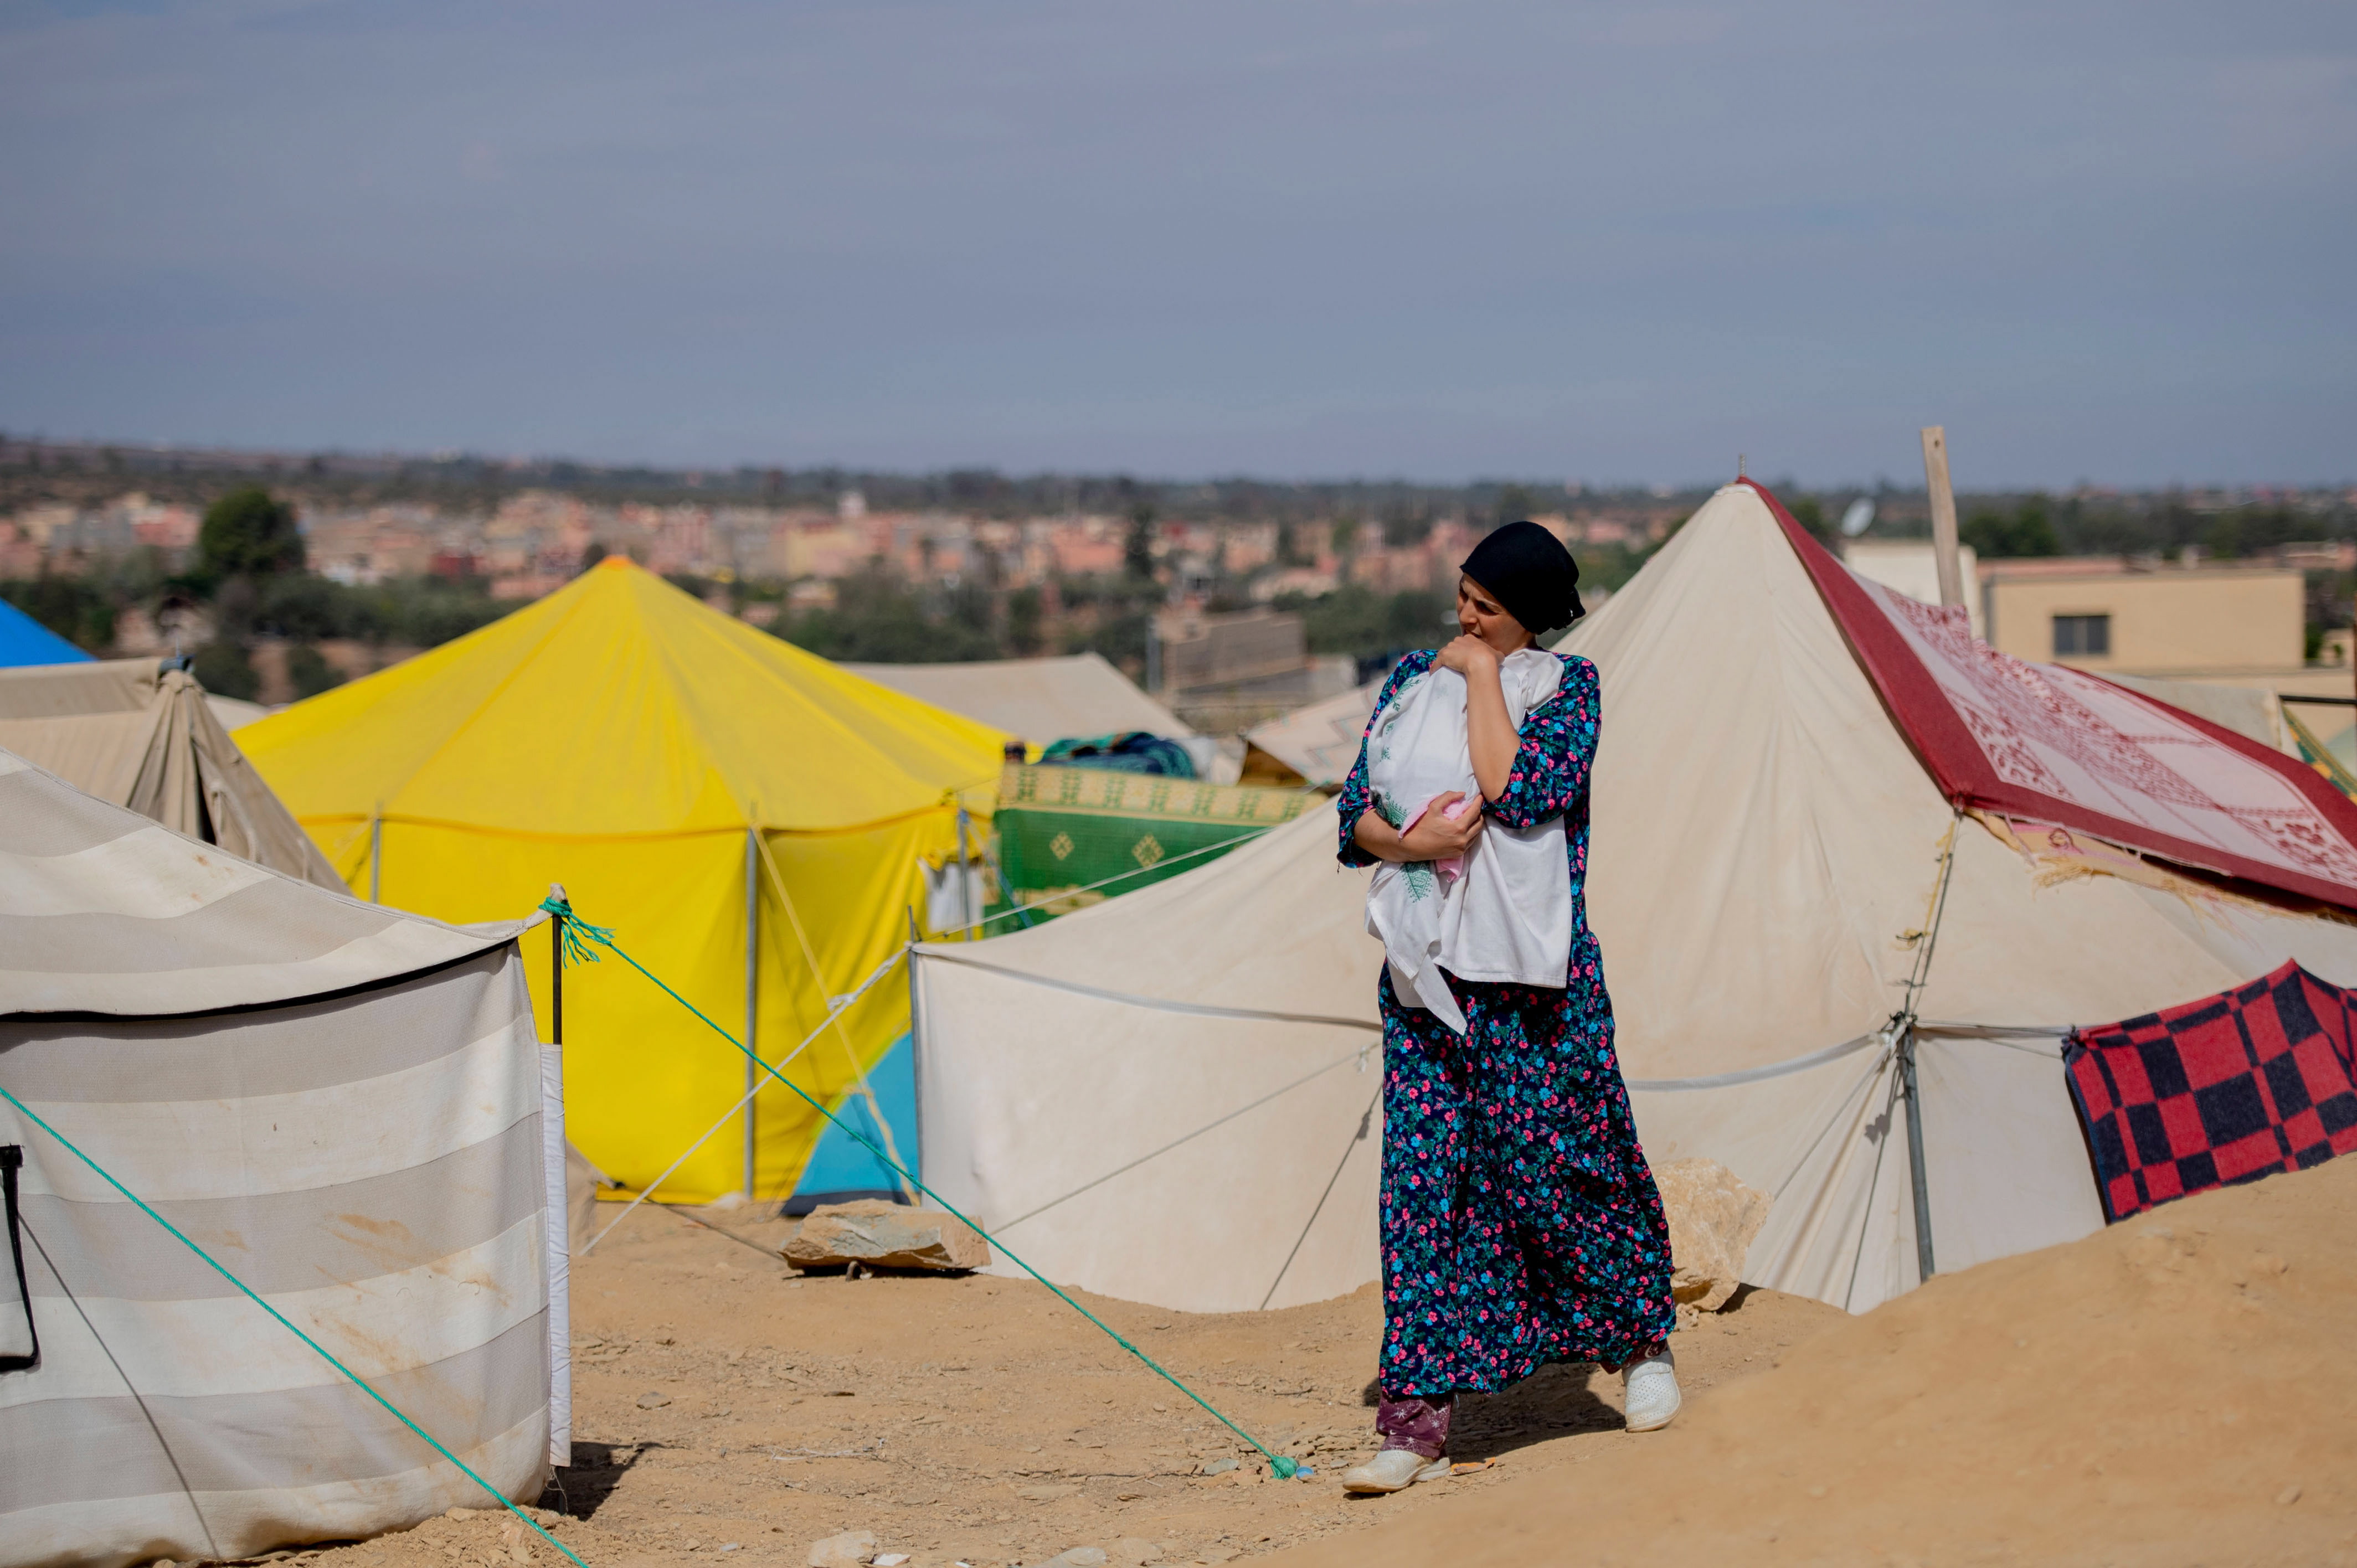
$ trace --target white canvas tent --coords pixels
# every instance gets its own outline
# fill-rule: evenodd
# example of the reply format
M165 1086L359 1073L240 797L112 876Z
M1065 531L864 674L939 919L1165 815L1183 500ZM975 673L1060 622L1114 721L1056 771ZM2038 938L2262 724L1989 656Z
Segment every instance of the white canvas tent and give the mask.
M1378 681L1306 706L1247 731L1247 742L1315 786L1339 785L1354 767L1361 734L1383 683ZM1246 768L1249 773L1252 765L1248 755Z
M841 668L927 703L996 728L1038 746L1057 740L1140 730L1178 740L1197 733L1096 653L1067 656L941 664L844 664Z
M1202 868L1031 930L982 942L921 945L916 963L920 1122L926 1180L1050 1279L1188 1311L1246 1310L1321 1300L1363 1283L1373 1261L1381 1063L1369 950L1358 919L1362 883L1333 864L1333 808L1324 804Z
M2244 743L2091 678L1995 660L1943 616L1856 581L1846 623L1763 492L1743 484L1719 491L1638 577L1565 643L1600 667L1604 719L1593 784L1588 914L1604 952L1621 1062L1650 1158L1710 1157L1776 1199L1745 1277L1862 1311L1915 1284L1921 1263L1907 1105L1895 1092L1909 1058L1919 1079L1920 1155L1934 1267L1946 1271L2089 1233L2103 1217L2059 1059L2063 1028L2131 1016L2254 978L2291 957L2335 984L2357 983L2357 927L2286 888L2357 907L2357 856L2341 817ZM1259 1306L1286 1245L1308 1236L1272 1304L1340 1293L1375 1277L1372 1151L1339 1163L1377 1079L1319 1068L1370 1039L1380 950L1361 933L1363 880L1332 868L1333 818L1322 812L1195 873L1028 934L919 951L920 1082L927 1177L991 1226L1061 1197L1007 1236L1048 1273L1111 1294L1198 1310ZM1954 694L1943 746L1986 731L1999 779L2049 776L2058 794L2015 787L2020 811L1958 812L1957 756L1924 749L1862 660L1890 660L1890 639L1934 635L2018 691ZM2017 699L2055 722L2013 735L1986 708ZM2305 870L2271 847L2270 822L2322 846ZM2191 875L2119 845L2140 838L2220 875ZM2080 743L2083 729L2133 762L2124 773ZM1318 1184L1339 1168L1334 1188L1308 1223ZM2228 811L2201 798L2243 790Z
M537 1046L514 924L457 929L321 891L86 796L0 751L0 1083L58 1136L0 1099L0 1144L23 1151L16 1228L29 1296L0 1268L0 1565L235 1559L310 1541L368 1536L490 1498L60 1144L69 1139L506 1495L530 1501L569 1444L563 1245L562 1096L554 1054Z
M139 659L0 670L0 749L6 749L97 797L264 865L339 893L346 885L227 735L211 699L188 672L156 659Z

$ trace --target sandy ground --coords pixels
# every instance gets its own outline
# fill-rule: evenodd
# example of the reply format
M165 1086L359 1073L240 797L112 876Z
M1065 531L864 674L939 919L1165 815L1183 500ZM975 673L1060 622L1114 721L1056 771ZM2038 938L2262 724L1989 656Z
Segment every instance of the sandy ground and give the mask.
M1202 1467L1250 1453L1039 1286L991 1278L795 1276L766 1251L673 1214L643 1210L576 1271L576 1459L540 1516L594 1568L716 1563L802 1564L815 1539L862 1528L916 1565L1041 1563L1071 1547L1104 1548L1112 1563L1213 1563L1275 1552L1284 1564L1757 1563L2357 1564L2357 1158L2175 1205L2081 1242L1950 1276L1861 1318L1762 1290L1682 1328L1674 1341L1689 1403L1669 1431L1635 1437L1618 1430L1618 1378L1557 1368L1503 1395L1467 1400L1458 1457L1493 1466L1391 1498L1346 1499L1334 1477L1366 1449L1379 1312L1373 1293L1281 1313L1198 1316L1092 1298L1087 1304L1266 1442L1315 1465L1315 1478L1286 1482ZM343 1568L441 1568L560 1561L499 1515L468 1513L372 1541L307 1553ZM730 1226L771 1245L788 1225Z
M1617 1444L1548 1444L1541 1460L1506 1475L1487 1493L1449 1497L1376 1534L1283 1555L1286 1568L1356 1564L1717 1563L2352 1564L2357 1554L2357 1157L2173 1204L2071 1245L1968 1270L1796 1343L1776 1367L1695 1399L1669 1431Z
M1264 1442L1316 1466L1314 1478L1275 1482L1249 1463L1220 1476L1199 1474L1207 1463L1257 1455L1040 1286L989 1277L792 1275L775 1257L673 1214L644 1208L575 1270L576 1462L543 1502L567 1505L575 1520L535 1511L594 1568L724 1563L802 1565L813 1540L862 1528L919 1567L1039 1563L1076 1545L1103 1548L1114 1563L1213 1563L1416 1518L1457 1490L1486 1491L1544 1452L1600 1453L1641 1441L1619 1430L1619 1378L1558 1368L1506 1394L1467 1402L1458 1456L1500 1461L1491 1470L1389 1499L1344 1499L1334 1477L1372 1449L1369 1397L1381 1318L1375 1291L1282 1313L1196 1316L1087 1296L1086 1305ZM1765 1366L1792 1344L1841 1320L1839 1313L1805 1300L1751 1291L1735 1310L1701 1319L1674 1340L1689 1390L1697 1391ZM562 1560L503 1515L468 1513L373 1541L301 1555L340 1568L424 1568ZM773 1246L791 1223L745 1224L716 1212L710 1221Z

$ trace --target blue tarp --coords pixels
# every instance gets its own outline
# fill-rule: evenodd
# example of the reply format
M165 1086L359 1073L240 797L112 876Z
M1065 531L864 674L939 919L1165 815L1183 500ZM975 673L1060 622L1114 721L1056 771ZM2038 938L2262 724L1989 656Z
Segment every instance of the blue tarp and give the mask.
M43 665L91 660L92 656L52 632L5 601L0 601L0 667Z
M813 1200L836 1201L854 1197L891 1197L900 1190L900 1178L868 1150L835 1124L826 1125L790 1206L801 1209ZM902 1164L921 1176L917 1143L915 1062L911 1036L904 1034L893 1044L867 1080L892 1133L891 1144ZM866 1096L855 1090L834 1110L837 1115L880 1145L884 1144Z

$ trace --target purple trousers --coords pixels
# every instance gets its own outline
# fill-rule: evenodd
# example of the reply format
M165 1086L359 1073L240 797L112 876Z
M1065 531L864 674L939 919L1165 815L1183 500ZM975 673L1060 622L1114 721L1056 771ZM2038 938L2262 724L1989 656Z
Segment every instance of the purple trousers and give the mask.
M1446 1452L1455 1401L1453 1393L1433 1402L1413 1394L1395 1397L1386 1392L1382 1395L1376 1423L1383 1451L1405 1449L1428 1459L1438 1458Z

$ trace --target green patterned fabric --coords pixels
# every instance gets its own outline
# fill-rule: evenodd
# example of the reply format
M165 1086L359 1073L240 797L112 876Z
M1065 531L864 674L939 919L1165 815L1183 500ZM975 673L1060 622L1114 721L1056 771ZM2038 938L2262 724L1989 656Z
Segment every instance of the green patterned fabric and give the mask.
M1221 786L1178 779L1071 767L1009 765L1005 768L995 822L1001 871L1017 901L1040 917L1068 913L1208 863L1253 837L1299 815L1322 799L1310 791L1242 785Z

